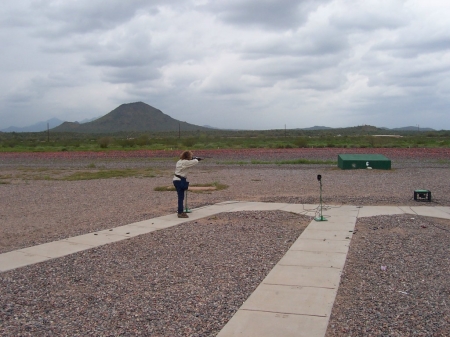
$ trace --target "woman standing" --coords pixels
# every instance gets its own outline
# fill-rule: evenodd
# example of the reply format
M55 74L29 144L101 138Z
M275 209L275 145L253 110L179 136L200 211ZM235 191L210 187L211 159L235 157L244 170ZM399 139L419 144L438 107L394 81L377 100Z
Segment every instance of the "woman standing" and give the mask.
M186 178L187 178L187 172L190 168L198 163L203 158L193 157L192 151L184 151L180 156L180 160L177 161L176 166L173 182L177 192L178 198L178 208L177 212L178 214L178 218L188 218L188 216L183 210L183 206L185 190L188 190L189 183Z

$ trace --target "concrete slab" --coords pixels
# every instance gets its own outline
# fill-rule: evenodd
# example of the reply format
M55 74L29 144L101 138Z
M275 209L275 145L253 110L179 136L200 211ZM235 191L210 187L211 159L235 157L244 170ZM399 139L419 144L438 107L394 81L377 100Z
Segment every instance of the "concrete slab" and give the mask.
M355 213L352 214L354 215L335 215L327 214L327 216L326 218L328 223L333 224L339 224L351 222L349 223L355 223L357 219L357 214Z
M304 239L327 240L340 240L344 241L347 240L347 241L351 239L353 233L346 230L337 231L333 230L319 230L309 229L309 227L302 232L301 238Z
M1 254L0 255L0 271L3 272L36 263L45 261L51 259L44 256L28 254L23 252L17 251L13 251Z
M294 213L307 215L310 216L314 216L316 212L316 207L317 209L318 205L302 204L285 204L285 205L281 210Z
M382 215L391 215L404 214L404 211L399 208L400 207L394 206L363 206L363 207L359 209L358 217L366 217Z
M159 230L159 228L158 228L153 225L146 226L142 226L131 224L130 225L126 225L107 230L101 231L97 233L105 234L109 234L120 235L129 238L129 237L133 237L144 234Z
M233 205L228 206L224 205L226 206L215 206L202 208L192 209L192 213L189 213L189 217L193 216L196 217L200 218L202 217L206 217L217 214L218 213L234 211L234 209L238 206L231 206Z
M450 216L450 207L442 206L436 206L436 208L443 212L448 213Z
M151 228L163 229L179 225L186 222L193 221L216 214L217 213L194 212L188 214L189 218L178 218L176 213L161 217L152 219L152 222L144 225L137 223L130 224L135 226Z
M319 240L305 239L299 238L289 249L293 251L297 250L300 251L323 252L347 253L349 248L350 242L349 240L344 241L330 240Z
M188 213L189 218L184 219L182 218L178 218L176 212L168 215L156 218L150 220L154 223L155 227L161 228L161 226L165 228L170 225L166 222L171 222L171 226L182 223L207 217L220 213L225 212L232 212L238 209L245 208L248 203L232 203L228 204L216 204L214 205L191 209L192 213Z
M411 214L415 215L416 213L412 210L410 206L398 206L400 210L401 210L405 213L403 214Z
M189 220L189 218L185 219L181 219L177 217L176 213L167 216L156 218L149 220L128 224L131 226L146 228L150 229L154 228L158 229L162 229L178 225L184 222L190 221Z
M336 293L335 289L309 287L293 286L273 285L261 284L255 290L248 299L244 303L240 309L245 310L284 313L289 314L308 315L312 316L329 317L332 308Z
M358 214L358 209L354 206L342 206L338 207L324 207L322 210L322 216L329 221L340 222L343 217L352 217L356 218ZM288 210L297 213L310 215L314 217L320 217L320 205L304 205L305 207L303 211L299 211L299 207L286 207L282 210ZM308 207L311 206L311 208Z
M189 213L189 218L179 218L177 217L177 213L172 213L167 215L152 219L153 224L158 226L162 224L163 226L167 226L168 223L171 223L172 226L175 225L185 222L190 221L191 216L192 217L196 217L194 213Z
M239 202L241 203L237 203L233 205L235 206L228 210L228 212L233 211L233 212L235 211L246 210L250 208L256 207L257 206L255 205L260 203L252 202ZM217 203L216 205L218 205Z
M200 210L206 209L206 210L217 213L226 212L234 209L241 206L242 203L238 203L234 202L235 203L221 203L207 206L196 208L193 210L196 212Z
M216 337L272 337L276 336L291 337L323 337L326 333L328 318L312 316L255 311L239 310L231 319L219 333Z
M305 210L311 211L317 209L319 206L319 204L303 204Z
M43 256L49 258L55 258L60 257L82 251L94 247L90 245L65 241L56 241L39 245L18 250L16 251L24 253L28 255L34 255Z
M346 257L346 253L324 252L317 252L305 251L289 250L284 256L278 263L278 265L283 266L302 266L315 267L334 268L338 268L343 269L345 263Z
M416 206L412 206L411 209L413 211L418 215L432 217L448 219L450 219L450 215L447 213L435 207L420 206L414 207Z
M91 233L70 238L62 240L67 242L78 243L95 247L98 246L127 239L127 237L122 235L106 234L97 232L95 233Z
M341 270L334 268L313 267L301 266L286 266L276 265L264 280L264 284L283 285L308 286L312 287L335 288L337 289L340 281Z
M185 219L184 219L183 223L184 222L192 221L213 216L219 213L219 211L215 210L193 210L192 213L188 213L189 218ZM174 217L177 218L176 214L175 213Z
M232 200L228 201L221 202L214 204L215 205L221 205L236 204L242 203L242 201Z
M358 210L360 209L355 206L341 205L343 206L330 206L323 208L322 212L325 213L325 212L330 215L333 216L340 216L338 215L345 216L357 216Z
M235 212L238 211L262 211L279 210L287 205L284 203L275 203L255 202L249 202L235 208L231 211Z
M353 231L355 226L356 221L357 217L354 218L345 220L338 222L335 218L334 221L314 221L307 227L311 230L335 231Z

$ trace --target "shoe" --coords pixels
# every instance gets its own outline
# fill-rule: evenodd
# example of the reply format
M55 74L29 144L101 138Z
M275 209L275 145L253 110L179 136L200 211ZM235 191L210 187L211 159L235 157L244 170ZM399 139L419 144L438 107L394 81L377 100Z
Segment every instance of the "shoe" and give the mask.
M178 213L178 218L189 218L189 217L186 213L182 212L184 213Z

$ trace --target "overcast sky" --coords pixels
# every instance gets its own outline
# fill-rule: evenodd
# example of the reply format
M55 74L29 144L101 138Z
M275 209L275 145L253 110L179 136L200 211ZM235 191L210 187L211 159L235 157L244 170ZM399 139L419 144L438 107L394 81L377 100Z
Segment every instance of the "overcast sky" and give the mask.
M55 117L62 120L75 121L104 115L123 103L142 101L181 121L223 128L264 129L302 128L317 125L344 127L366 124L382 127L416 126L450 130L450 2L446 0L210 0L48 0L3 0L0 5L0 129L12 126L26 126Z

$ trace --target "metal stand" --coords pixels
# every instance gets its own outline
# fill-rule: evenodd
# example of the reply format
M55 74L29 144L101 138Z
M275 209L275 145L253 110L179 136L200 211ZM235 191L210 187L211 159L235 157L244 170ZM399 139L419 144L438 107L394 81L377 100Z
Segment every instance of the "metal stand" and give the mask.
M316 221L327 221L327 220L322 214L322 183L320 179L319 178L320 188L320 216L316 218L313 219Z
M188 208L187 199L188 194L188 190L186 190L185 195L185 206L184 213L191 213L192 211Z

